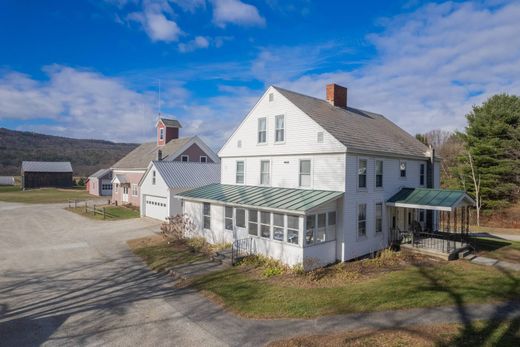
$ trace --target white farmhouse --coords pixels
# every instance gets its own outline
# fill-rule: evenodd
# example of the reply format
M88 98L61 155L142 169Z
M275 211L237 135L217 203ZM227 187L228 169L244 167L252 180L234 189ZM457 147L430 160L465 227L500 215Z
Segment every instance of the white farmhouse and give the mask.
M347 103L347 88L332 84L326 88L327 101L271 86L267 90L231 136L220 151L221 165L221 182L177 195L184 200L183 210L196 226L194 232L204 236L212 242L234 242L234 250L263 254L280 260L290 265L307 261L325 264L357 258L387 247L391 241L408 231L435 232L446 225L439 222L443 210L450 216L459 208L460 231L466 232L467 206L473 202L464 192L445 191L439 190L439 163L432 150L393 123L382 115L349 107Z

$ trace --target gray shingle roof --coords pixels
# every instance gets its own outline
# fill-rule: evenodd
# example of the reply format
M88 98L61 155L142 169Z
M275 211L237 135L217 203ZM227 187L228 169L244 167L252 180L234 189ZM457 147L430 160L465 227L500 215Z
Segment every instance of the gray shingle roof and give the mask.
M133 150L111 167L115 169L146 169L150 162L157 159L157 152L160 148L162 152L162 157L164 158L175 153L183 146L190 141L194 137L185 137L172 140L162 146L158 146L156 142L146 143L142 144Z
M100 178L101 178L107 174L112 170L109 169L101 169L97 171L89 176L89 177Z
M160 175L165 181L169 188L194 188L220 182L220 164L209 163L185 162L159 161L154 161L155 166Z
M52 162L30 161L22 161L22 172L73 172L72 167L70 162Z
M170 127L175 127L180 128L182 127L179 121L174 119L164 118L160 118L160 120L165 126Z
M273 87L300 109L309 116L328 132L347 147L347 151L370 151L410 156L424 157L428 148L414 137L383 116L378 114L349 107L345 109L333 106L327 101L304 95L277 87Z

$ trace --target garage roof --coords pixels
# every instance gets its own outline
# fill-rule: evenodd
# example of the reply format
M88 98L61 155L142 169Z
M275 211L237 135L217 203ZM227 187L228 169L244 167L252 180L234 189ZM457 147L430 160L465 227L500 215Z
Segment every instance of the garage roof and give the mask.
M22 172L73 172L72 167L70 162L54 162L32 161L22 161Z
M474 200L465 193L467 192L456 190L433 189L423 188L402 188L401 190L389 199L386 201L387 206L392 206L410 208L416 208L434 210L452 211L458 207L470 205L474 205Z
M164 180L166 184L169 188L192 188L204 186L210 184L220 182L220 164L212 163L186 162L160 161L154 161L153 164L159 174Z
M280 188L253 186L232 185L222 184L212 184L202 187L178 194L177 196L182 199L206 202L215 202L249 208L260 208L280 210L294 213L303 214L307 211L343 196L343 192L333 191L313 190L286 188Z

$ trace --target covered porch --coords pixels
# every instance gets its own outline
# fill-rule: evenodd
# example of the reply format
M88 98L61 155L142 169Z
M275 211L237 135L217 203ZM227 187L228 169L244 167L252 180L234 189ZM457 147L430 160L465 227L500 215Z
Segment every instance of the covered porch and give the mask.
M386 202L388 212L390 229L389 236L389 243L412 251L439 257L448 260L459 258L459 254L472 249L469 238L469 222L470 210L474 204L474 200L463 191L420 188L403 188Z

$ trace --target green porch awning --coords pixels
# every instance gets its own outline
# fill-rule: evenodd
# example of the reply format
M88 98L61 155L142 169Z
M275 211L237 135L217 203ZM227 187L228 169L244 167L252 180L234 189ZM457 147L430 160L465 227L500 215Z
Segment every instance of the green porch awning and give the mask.
M220 203L228 205L251 208L260 208L300 214L305 214L305 212L321 205L339 198L344 192L332 191L314 190L252 186L217 184L212 184L177 194L176 197L187 200L215 203Z
M386 205L389 206L434 210L447 211L453 211L455 208L465 206L473 206L475 202L472 198L467 195L466 192L457 190L432 189L424 188L402 188L400 191L387 200Z

